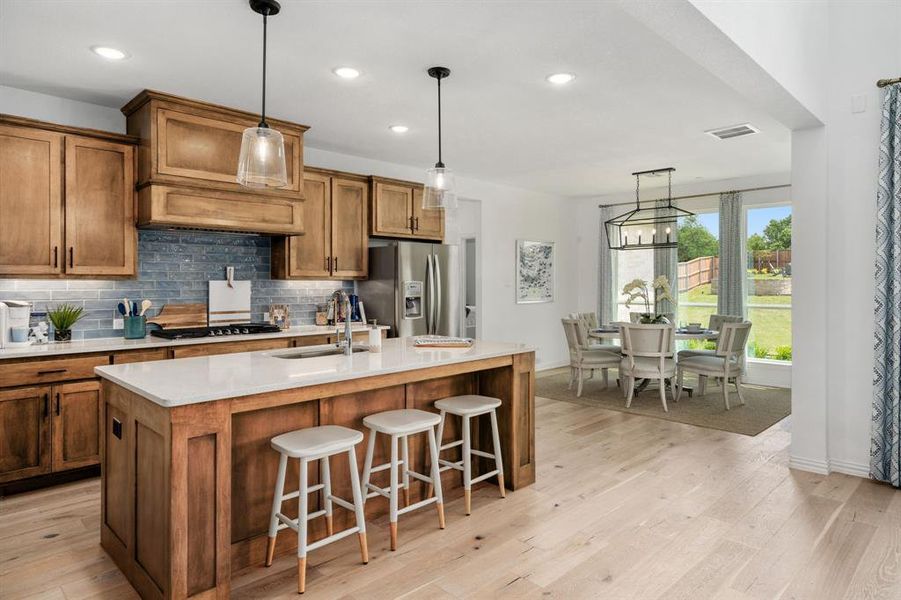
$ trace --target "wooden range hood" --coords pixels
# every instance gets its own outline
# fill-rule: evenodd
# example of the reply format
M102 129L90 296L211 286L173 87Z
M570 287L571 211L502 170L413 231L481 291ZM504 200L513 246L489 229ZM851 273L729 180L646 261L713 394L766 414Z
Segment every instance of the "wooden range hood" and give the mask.
M308 126L267 118L269 124L284 135L288 182L284 188L247 188L237 183L236 176L243 129L257 125L260 115L145 89L121 109L127 119L127 133L141 139L138 151L138 226L144 228L184 228L280 235L303 235L303 136Z

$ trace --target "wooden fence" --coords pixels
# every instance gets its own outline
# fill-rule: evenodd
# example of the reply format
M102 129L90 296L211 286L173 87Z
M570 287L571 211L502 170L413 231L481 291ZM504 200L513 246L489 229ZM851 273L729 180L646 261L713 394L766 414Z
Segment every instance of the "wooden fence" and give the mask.
M790 266L792 257L792 251L788 249L786 250L771 250L757 251L749 256L749 268L760 270L765 269L771 271L777 269L784 269Z
M708 283L716 279L718 274L718 257L700 257L690 261L678 263L678 288L679 292L687 291Z

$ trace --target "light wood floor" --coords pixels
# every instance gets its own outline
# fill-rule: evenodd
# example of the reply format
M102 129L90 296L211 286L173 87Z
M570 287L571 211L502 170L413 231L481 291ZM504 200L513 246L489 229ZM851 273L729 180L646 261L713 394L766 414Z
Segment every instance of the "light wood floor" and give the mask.
M540 398L537 403L538 482L501 500L493 487L482 487L474 493L472 517L464 517L460 499L447 505L447 530L437 530L432 509L400 517L400 550L387 551L387 525L383 520L370 525L370 565L360 566L355 540L350 538L311 554L306 597L359 599L548 598L784 599L901 598L901 494L892 488L845 475L820 476L787 469L789 433L783 423L754 438ZM5 600L24 598L132 598L136 595L99 546L99 480L91 480L0 500L0 596ZM235 575L233 598L295 598L295 559L286 556L267 569L258 567Z

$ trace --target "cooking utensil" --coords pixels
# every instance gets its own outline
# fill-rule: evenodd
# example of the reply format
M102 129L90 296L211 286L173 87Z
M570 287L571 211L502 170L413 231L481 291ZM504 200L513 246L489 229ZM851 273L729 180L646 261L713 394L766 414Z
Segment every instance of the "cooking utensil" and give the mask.
M153 303L149 300L144 299L141 303L141 309L139 314L140 316L144 316L147 310L151 308Z
M126 310L125 316L131 316L131 304L128 298L127 297L122 299L125 306Z
M125 306L122 302L118 302L117 309L119 313L123 316L127 316L127 311Z

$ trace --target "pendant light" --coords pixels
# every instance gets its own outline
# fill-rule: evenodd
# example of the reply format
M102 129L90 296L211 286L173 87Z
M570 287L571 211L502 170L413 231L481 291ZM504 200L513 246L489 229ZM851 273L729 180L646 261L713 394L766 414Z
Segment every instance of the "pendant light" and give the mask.
M672 173L675 169L670 167L631 173L636 179L636 204L634 209L605 222L609 249L626 250L657 248L676 248L678 244L678 219L695 215L693 213L680 209L672 204ZM665 172L668 177L668 193L665 205L660 205L654 200L651 206L641 207L639 196L641 175L658 176Z
M283 137L281 133L269 127L265 119L266 96L266 70L267 24L268 17L280 13L280 4L275 0L249 0L250 7L255 12L263 16L263 53L262 106L260 122L256 127L250 127L244 130L242 140L238 165L237 182L244 186L253 188L272 187L283 187L287 185L286 161Z
M438 96L438 161L433 168L427 169L425 186L423 196L423 209L455 209L457 205L457 200L454 175L452 171L446 167L442 161L441 93L441 80L450 76L450 70L445 67L433 67L428 70L429 76L437 80Z

